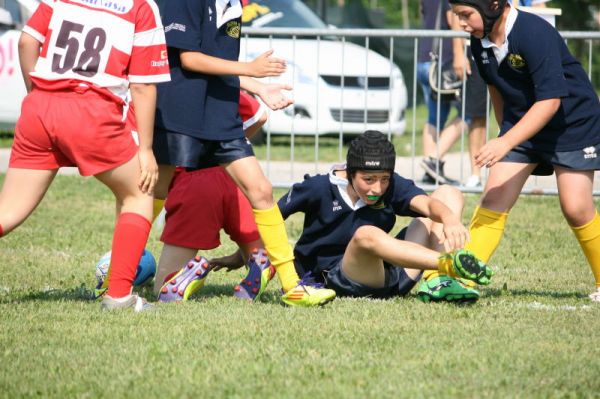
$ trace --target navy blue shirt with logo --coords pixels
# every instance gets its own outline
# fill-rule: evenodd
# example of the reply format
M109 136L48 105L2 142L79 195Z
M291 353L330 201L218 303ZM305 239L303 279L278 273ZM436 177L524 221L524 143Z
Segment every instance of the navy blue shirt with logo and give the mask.
M294 184L288 193L277 202L284 219L297 212L304 212L304 224L302 233L294 249L296 271L301 275L310 271L317 280L322 280L322 274L336 265L344 255L347 246L358 228L364 225L376 226L387 232L391 231L396 221L396 215L415 217L423 216L410 210L410 202L416 196L426 194L411 181L394 173L387 191L376 205L352 209L341 194L339 186L333 183L331 179L340 179L331 174L306 177L303 182Z
M503 98L503 112L500 136L506 133L525 115L535 102L555 98L561 98L561 106L546 126L530 139L522 143L522 147L550 152L579 150L587 146L600 143L600 102L582 66L570 53L562 37L548 22L533 14L519 11L513 27L508 36L508 54L499 65L491 48L484 48L479 38L471 37L472 52L481 75L486 82L496 88Z
M229 140L243 137L242 122L238 112L239 96L239 78L235 76L220 76L203 74L183 69L180 59L180 50L197 52L227 60L237 61L239 56L242 6L239 0L167 0L162 4L161 11L166 40L172 81L157 86L158 95L156 117L156 127L207 140Z

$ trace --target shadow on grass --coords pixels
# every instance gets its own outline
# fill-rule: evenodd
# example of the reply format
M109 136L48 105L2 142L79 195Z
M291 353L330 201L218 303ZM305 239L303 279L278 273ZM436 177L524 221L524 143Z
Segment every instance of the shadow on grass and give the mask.
M6 295L0 297L0 304L19 302L38 301L90 301L94 300L94 290L86 286L82 285L80 286L67 289L48 289L40 291L27 293L13 297Z
M550 298L557 299L586 299L589 295L579 292L559 292L547 290L519 289L496 289L493 288L484 290L484 297L517 297L521 296Z

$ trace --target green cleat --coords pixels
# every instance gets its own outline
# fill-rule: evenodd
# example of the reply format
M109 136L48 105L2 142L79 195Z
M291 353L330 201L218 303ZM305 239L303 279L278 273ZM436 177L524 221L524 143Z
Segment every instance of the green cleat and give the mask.
M465 287L456 280L446 275L441 275L441 276L425 280L421 284L417 292L417 298L424 302L439 302L443 301L447 302L470 303L477 301L480 296L479 292L473 289Z
M490 284L490 279L494 273L492 269L479 259L471 252L467 250L461 249L449 254L444 255L452 258L453 267L457 276L466 279L473 281L481 285L486 285Z

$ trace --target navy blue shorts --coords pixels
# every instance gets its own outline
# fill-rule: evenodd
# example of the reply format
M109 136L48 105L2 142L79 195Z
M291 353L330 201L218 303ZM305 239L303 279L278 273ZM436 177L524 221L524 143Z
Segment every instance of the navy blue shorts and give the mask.
M370 287L352 280L345 275L342 271L342 259L327 273L325 273L325 279L327 287L336 291L337 296L364 297L369 297L383 299L390 298L396 296L404 296L410 292L417 282L408 277L403 268L394 266L384 262L385 274L385 283L383 287L379 288Z
M588 170L600 170L600 143L594 146L588 146L579 150L559 152L551 152L529 149L518 146L511 150L500 162L530 163L538 163L531 175L548 176L554 174L554 165L568 169L581 171Z
M327 287L334 290L338 296L363 297L368 297L384 299L396 296L403 296L410 292L412 288L416 285L417 281L413 280L408 276L403 268L384 262L385 276L385 282L383 287L379 288L370 287L352 280L345 275L342 271L342 258L334 267L324 274L325 281ZM407 228L405 228L395 237L398 239L404 239Z
M153 149L157 164L179 166L191 169L196 169L209 167L226 164L247 157L254 156L253 148L250 142L244 137L237 139L222 141L205 140L174 132L156 128L153 143Z

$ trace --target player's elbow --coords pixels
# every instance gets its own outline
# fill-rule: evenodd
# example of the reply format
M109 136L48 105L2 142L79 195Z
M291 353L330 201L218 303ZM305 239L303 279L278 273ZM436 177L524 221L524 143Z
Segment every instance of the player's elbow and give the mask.
M182 68L186 70L197 70L197 67L195 67L197 63L197 59L196 55L197 53L190 51L180 51L180 60Z
M548 110L552 115L556 113L560 107L561 105L561 99L559 98L552 98L543 101Z
M19 38L18 45L19 54L29 53L33 50L37 50L40 46L40 42L28 33L22 32Z

